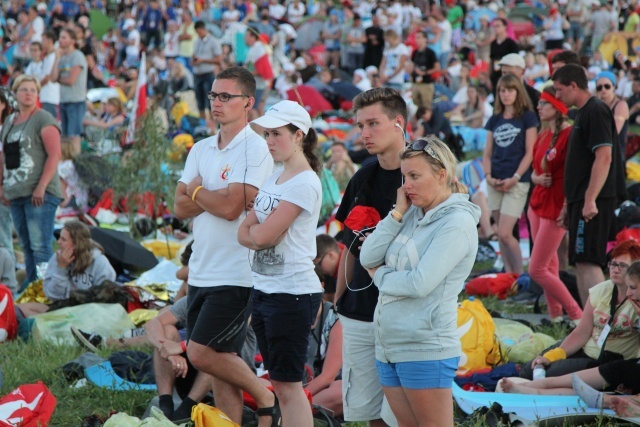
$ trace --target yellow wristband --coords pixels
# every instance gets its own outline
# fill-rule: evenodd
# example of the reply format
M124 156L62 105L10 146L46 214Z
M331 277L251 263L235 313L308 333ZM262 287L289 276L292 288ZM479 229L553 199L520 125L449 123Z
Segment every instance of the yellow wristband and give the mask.
M196 196L199 190L200 190L204 187L201 185L197 187L196 188L192 194L192 201L194 201L195 203Z
M403 214L398 211L394 209L390 212L391 217L398 222L401 222L403 217Z
M543 357L549 360L550 363L560 360L566 359L566 354L565 350L560 347L557 347L557 348L550 350L543 354Z

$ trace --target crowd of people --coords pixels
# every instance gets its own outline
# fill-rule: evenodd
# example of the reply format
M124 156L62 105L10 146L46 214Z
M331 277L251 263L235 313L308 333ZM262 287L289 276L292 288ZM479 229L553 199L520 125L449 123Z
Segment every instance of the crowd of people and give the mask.
M191 222L194 239L181 276L184 297L147 325L145 338L126 337L153 345L160 409L173 420L190 415L190 408L212 389L216 405L234 421L241 422L244 390L255 400L260 425L311 426L312 416L305 391L346 421L366 421L371 426L453 425L452 385L461 352L456 326L458 296L473 267L480 237L497 241L505 271L519 275L525 270L518 224L524 217L532 236L529 275L543 288L551 322L561 322L565 313L575 328L560 344L548 349L521 370L527 378L535 365L546 365L548 380L522 385L505 379L504 391L526 393L575 392L624 384L631 393L640 393L637 383L614 375L622 367L633 370L639 347L638 243L622 242L608 255L607 245L615 228L615 210L626 197L624 165L628 134L639 121L640 75L631 41L626 54L616 50L610 64L598 49L612 30L637 31L640 20L635 2L613 4L574 0L551 4L534 2L541 15L533 17L536 35L517 35L507 10L518 6L497 1L432 4L421 0L317 2L171 1L120 2L115 11L100 2L66 1L25 5L23 0L12 0L2 14L3 48L0 106L3 175L0 196L0 242L2 259L14 260L12 228L16 231L27 273L23 281L8 278L14 293L38 277L37 265L48 262L42 285L50 301L66 301L71 291L90 288L115 279L115 272L81 223L70 223L61 230L56 254L51 250L57 206L87 207L68 163L87 146L83 142L123 131L135 102L139 70L145 70L150 111L165 117L165 133L175 132L166 113L181 99L193 98L192 115L206 121L210 134L189 150L175 193L174 215ZM320 144L316 119L341 108L354 125L343 137ZM318 227L335 208L335 219L345 226L338 241L326 235L316 237ZM591 394L588 401L632 413L639 403ZM458 162L466 152L478 156L479 183L468 180ZM115 26L96 38L89 10L113 16ZM575 300L559 277L572 264L581 298ZM16 312L21 320L51 309L47 304L17 304ZM176 410L170 395L178 377L191 377ZM256 376L252 358L257 346L270 379L268 385ZM85 331L73 330L80 342L93 347L107 343ZM114 88L98 107L88 97L91 89ZM333 199L331 184L343 194ZM175 324L187 326L181 336ZM378 218L362 225L362 217Z

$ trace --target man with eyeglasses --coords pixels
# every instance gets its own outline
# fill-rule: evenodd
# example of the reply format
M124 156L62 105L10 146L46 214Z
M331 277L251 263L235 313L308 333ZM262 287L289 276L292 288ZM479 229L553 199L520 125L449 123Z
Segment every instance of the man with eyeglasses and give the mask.
M618 203L618 198L626 197L622 159L618 151L616 126L613 115L609 107L589 92L587 76L584 69L578 65L568 64L555 72L552 78L556 93L556 97L568 107L575 107L579 109L570 135L566 160L564 186L566 201L558 221L569 230L569 262L575 266L578 288L583 305L587 302L590 288L604 281L603 268L607 263L606 248L614 217L614 211Z
M248 319L251 312L253 283L249 259L249 250L238 244L237 233L239 225L246 215L246 207L252 202L265 179L271 174L273 162L264 139L250 128L247 115L255 103L256 82L251 73L242 67L230 67L217 76L208 95L212 117L221 126L217 134L196 144L189 153L182 176L177 185L174 210L179 219L194 218L193 229L195 238L192 255L189 261L187 330L189 339L187 354L191 362L197 369L214 377L213 384L216 405L236 423L241 423L243 389L256 399L257 405L269 414L274 413L275 397L257 378L239 356L246 336ZM260 427L272 424L268 414L260 418Z

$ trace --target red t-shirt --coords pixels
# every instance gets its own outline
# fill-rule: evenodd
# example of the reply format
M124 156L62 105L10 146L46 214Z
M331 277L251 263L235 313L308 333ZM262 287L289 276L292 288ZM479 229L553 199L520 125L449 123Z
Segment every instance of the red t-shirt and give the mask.
M568 138L572 127L568 127L561 131L553 149L549 151L549 147L553 138L553 132L547 129L540 133L533 150L533 161L532 165L537 175L543 175L542 164L542 159L547 155L548 171L552 176L552 184L549 188L540 185L536 185L533 190L530 201L530 206L536 215L542 218L553 220L557 220L563 205L565 197L564 192L564 177L565 161L567 150Z
M340 249L340 254L339 259L341 259L344 251L346 247L347 246L342 243L338 242L338 245ZM336 268L336 270L333 275L333 278L337 279L338 275L339 266L339 262L338 265Z

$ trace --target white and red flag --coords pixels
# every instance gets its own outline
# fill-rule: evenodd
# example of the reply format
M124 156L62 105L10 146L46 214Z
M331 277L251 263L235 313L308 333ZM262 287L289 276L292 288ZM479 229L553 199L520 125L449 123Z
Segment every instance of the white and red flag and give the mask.
M135 131L138 120L146 111L147 105L147 84L146 61L146 53L143 51L141 58L137 84L133 107L130 115L130 119L125 142L126 146L132 144L135 140Z

